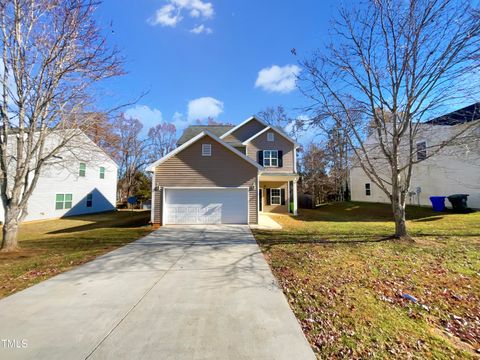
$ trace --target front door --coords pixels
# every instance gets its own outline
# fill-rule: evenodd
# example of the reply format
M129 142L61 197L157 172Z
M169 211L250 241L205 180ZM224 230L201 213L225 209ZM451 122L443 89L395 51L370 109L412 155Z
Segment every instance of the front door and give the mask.
M258 193L259 199L259 211L263 211L263 193L262 189L259 189L259 195Z

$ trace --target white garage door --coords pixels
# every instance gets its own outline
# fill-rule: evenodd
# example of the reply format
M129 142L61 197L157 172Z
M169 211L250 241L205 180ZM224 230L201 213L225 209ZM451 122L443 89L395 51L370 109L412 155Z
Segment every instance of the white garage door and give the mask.
M165 189L164 207L166 224L244 224L248 223L248 189L244 188L231 188L225 189L220 188L216 189Z

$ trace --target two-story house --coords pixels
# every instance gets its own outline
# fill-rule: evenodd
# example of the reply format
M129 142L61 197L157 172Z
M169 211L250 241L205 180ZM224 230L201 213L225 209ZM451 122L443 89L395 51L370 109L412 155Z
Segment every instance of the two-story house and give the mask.
M82 131L76 136L53 157L43 165L35 188L28 201L27 211L24 221L41 220L116 210L117 165L100 147L87 137ZM57 146L62 140L61 131L51 133L46 139L45 148L52 148ZM4 210L0 205L0 222L4 221ZM10 173L13 177L15 162L11 161L12 170ZM10 145L14 146L14 134Z
M154 173L152 184L152 211L151 220L154 225L178 224L258 224L258 213L262 211L266 212L297 213L297 179L296 153L298 146L295 141L278 128L271 126L252 116L237 126L215 125L200 125L187 127L179 140L176 149L149 166L148 170Z
M476 103L423 123L417 124L418 129L416 138L413 144L414 148L413 158L414 164L412 170L411 180L407 203L412 205L431 206L430 196L447 196L455 194L468 194L468 207L480 209L480 103ZM351 199L355 201L389 203L390 200L380 187L375 184L360 166L355 166L355 161L350 173ZM376 172L385 179L389 178L389 167L379 149L375 134L372 134L364 143L365 148L369 149L369 156L376 168ZM405 155L399 159L404 163L409 159ZM438 152L438 147L445 143L449 143ZM450 206L447 200L445 205Z

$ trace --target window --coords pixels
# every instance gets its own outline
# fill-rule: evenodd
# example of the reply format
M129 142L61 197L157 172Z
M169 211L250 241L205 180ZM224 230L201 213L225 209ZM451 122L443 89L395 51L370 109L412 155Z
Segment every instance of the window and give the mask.
M80 163L79 172L79 176L81 177L85 177L86 173L86 164L84 163Z
M264 150L263 153L263 165L267 167L278 167L278 151L276 150Z
M55 209L57 210L68 209L72 208L72 204L73 196L72 194L56 194Z
M91 193L87 194L86 201L86 207L91 208L93 204L93 195L94 194Z
M366 196L370 196L371 194L371 184L369 183L365 183L365 194Z
M270 132L268 133L267 134L267 141L272 142L274 141L274 133Z
M271 205L281 205L281 190L279 189L271 189L270 194L270 201Z
M100 167L100 171L99 173L100 179L105 179L105 167Z
M426 141L423 141L416 144L417 156L417 161L421 161L426 159L427 155Z
M202 144L202 156L211 156L211 144Z

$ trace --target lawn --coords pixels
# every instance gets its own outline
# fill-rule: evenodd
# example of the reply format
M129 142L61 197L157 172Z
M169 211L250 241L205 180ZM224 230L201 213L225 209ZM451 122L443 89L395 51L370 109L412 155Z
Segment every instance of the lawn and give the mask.
M7 296L74 267L139 238L150 232L151 228L148 224L150 217L150 211L120 211L83 216L77 216L54 220L30 222L21 225L19 236L21 251L12 253L0 253L0 298Z
M416 242L412 243L388 239L394 230L388 205L378 204L346 203L323 206L314 210L303 210L298 217L279 215L272 217L284 227L281 231L253 231L307 337L319 358L434 358L438 359L463 358L476 358L480 353L480 212L465 214L434 213L428 208L408 207L408 227ZM414 297L418 302L410 300L408 296Z

